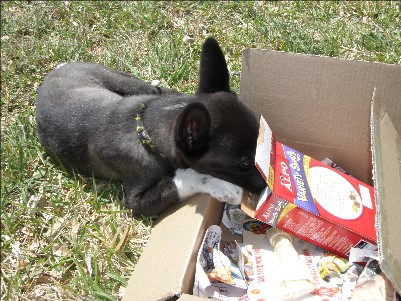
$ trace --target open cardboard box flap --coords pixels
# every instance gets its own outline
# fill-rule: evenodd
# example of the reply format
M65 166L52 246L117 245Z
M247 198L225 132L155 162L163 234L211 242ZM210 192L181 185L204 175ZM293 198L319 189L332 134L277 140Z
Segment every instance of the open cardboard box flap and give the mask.
M372 108L372 118L371 122L372 130L372 139L374 170L374 184L376 189L377 225L377 230L379 253L381 260L381 268L399 293L401 290L401 242L399 234L400 229L401 199L401 140L399 135L395 129L391 120L382 105L380 100L374 94Z
M198 194L186 203L182 203L178 206L174 206L163 215L153 229L149 239L132 276L129 280L123 300L166 300L173 299L183 293L192 293L192 289L194 281L195 267L197 254L206 231L209 226L213 224L219 224L221 220L222 204L214 200L208 195Z
M377 218L380 252L382 256L382 268L400 293L401 285L401 241L398 234L400 228L401 206L401 149L399 138L401 131L401 67L399 66L280 52L252 49L248 49L243 52L240 93L241 99L249 105L253 111L265 117L276 136L277 140L318 160L329 158L363 182L373 185L372 167L371 132L372 94L375 89L374 116L372 120L375 175L375 185L377 189L378 214ZM123 300L162 300L175 299L181 296L180 300L201 300L202 298L191 296L194 277L196 255L208 225L220 223L222 206L205 195L197 195L189 201L188 205L173 208L163 216L154 229L129 281ZM387 111L378 109L377 99Z

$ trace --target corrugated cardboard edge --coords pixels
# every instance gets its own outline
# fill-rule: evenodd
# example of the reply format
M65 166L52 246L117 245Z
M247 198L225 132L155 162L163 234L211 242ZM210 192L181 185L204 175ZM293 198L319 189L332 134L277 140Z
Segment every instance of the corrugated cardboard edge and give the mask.
M197 194L188 201L172 208L163 215L152 231L151 235L130 279L127 286L123 301L152 300L166 300L180 296L185 293L192 294L194 280L196 257L206 229L212 224L219 224L221 219L222 209L223 204L213 200L210 196L203 194Z
M378 241L380 264L383 271L400 294L401 290L401 241L399 237L401 210L401 140L382 104L380 99L376 98L376 90L373 92L371 116L373 173L375 188L375 195L377 211L376 218L376 225Z
M211 299L199 297L191 295L185 294L184 294L177 300L180 301L194 301L205 300L209 300Z

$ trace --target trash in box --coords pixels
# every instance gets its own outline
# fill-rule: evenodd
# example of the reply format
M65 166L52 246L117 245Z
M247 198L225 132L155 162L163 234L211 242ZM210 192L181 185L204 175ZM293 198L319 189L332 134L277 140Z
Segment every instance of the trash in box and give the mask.
M340 301L349 299L363 268L359 266L322 249L254 219L246 218L243 222L243 242L230 241L225 243L222 239L222 231L220 226L214 225L208 228L197 257L193 295L222 300L254 301L259 300L273 301L294 300L307 300L311 301L330 300Z

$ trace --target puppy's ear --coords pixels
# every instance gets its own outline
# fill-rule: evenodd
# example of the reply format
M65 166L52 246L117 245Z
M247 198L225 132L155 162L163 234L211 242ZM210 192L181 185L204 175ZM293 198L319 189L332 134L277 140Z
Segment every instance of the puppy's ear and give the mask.
M208 144L211 121L210 116L205 106L200 103L192 103L187 105L177 120L176 133L176 139L177 147L181 149L187 156L200 156L207 150Z
M199 72L199 82L198 86L197 93L212 93L222 91L230 92L229 81L229 74L227 66L224 55L217 41L214 38L210 37L206 39L203 45L201 54Z

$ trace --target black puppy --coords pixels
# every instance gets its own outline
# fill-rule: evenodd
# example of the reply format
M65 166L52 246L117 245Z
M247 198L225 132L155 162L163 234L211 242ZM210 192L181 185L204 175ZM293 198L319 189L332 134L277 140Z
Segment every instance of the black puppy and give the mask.
M157 215L170 205L198 192L209 193L221 201L239 203L243 188L259 194L266 185L254 165L254 159L258 130L258 118L230 91L228 70L223 53L215 39L209 37L204 43L201 55L198 89L196 95L187 95L165 88L158 88L126 73L112 70L100 64L77 62L64 65L50 72L39 89L37 97L36 116L40 141L45 150L69 169L75 169L84 174L106 179L113 178L122 180L125 192L125 205L133 210L134 215Z

